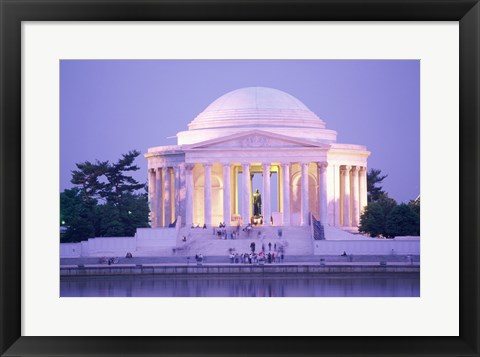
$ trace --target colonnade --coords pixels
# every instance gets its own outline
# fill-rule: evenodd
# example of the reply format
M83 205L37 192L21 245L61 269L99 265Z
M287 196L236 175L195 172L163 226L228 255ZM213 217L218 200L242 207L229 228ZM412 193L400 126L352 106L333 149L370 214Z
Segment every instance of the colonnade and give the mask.
M316 193L318 202L318 212L312 212L324 224L340 225L350 227L358 226L361 210L366 204L366 168L360 166L334 165L332 169L337 171L340 175L334 175L334 180L339 177L338 188L335 195L329 194L328 162L315 162L317 173L318 189ZM175 220L180 214L188 227L194 223L194 183L193 170L195 165L190 163L182 163L177 166L167 166L149 170L149 197L152 227L166 227ZM291 222L291 210L290 197L291 189L290 178L291 166L295 163L280 163L282 184L281 201L283 221L283 226L289 226ZM252 198L250 177L251 163L242 163L243 177L249 178L243 181L242 197L237 198L242 202L241 218L244 224L249 223L251 218ZM301 172L301 200L300 225L308 225L309 219L309 169L311 162L300 162ZM223 220L227 225L231 224L232 211L231 182L231 163L220 163L222 167L223 183ZM203 167L204 175L204 222L208 227L212 226L212 163L204 163ZM263 177L262 202L262 215L264 219L264 224L269 224L271 215L271 186L270 177L271 163L261 163ZM329 202L332 202L331 215L329 220Z
M179 215L184 216L185 211L184 207L188 204L185 200L185 195L182 193L185 179L186 164L182 163L175 166L165 166L149 169L149 178L148 182L149 202L151 227L167 227L176 220Z
M367 205L367 192L366 171L366 167L358 166L343 165L339 166L340 174L340 187L339 198L335 203L335 209L334 211L336 216L335 223L336 226L357 227L360 222L360 216L364 207Z

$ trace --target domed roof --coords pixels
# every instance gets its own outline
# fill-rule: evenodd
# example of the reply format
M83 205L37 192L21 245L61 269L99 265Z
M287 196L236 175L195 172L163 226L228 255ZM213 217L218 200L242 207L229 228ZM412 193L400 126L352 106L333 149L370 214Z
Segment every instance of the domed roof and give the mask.
M204 112L208 112L226 110L251 109L280 109L309 110L300 100L287 93L274 88L262 87L248 87L232 91L218 98L207 107Z
M220 97L213 102L188 125L190 130L211 128L228 127L242 127L249 126L253 127L272 126L281 126L324 127L323 121L304 104L299 100L293 96L280 90L264 87L248 87L232 91Z

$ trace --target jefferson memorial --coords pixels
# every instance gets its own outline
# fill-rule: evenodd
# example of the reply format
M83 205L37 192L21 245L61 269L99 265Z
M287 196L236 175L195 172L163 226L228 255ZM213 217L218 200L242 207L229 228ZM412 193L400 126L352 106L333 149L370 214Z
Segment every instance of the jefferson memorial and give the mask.
M249 87L235 90L225 94L217 99L188 124L188 130L177 133L177 145L149 148L145 156L148 160L149 182L149 197L152 228L168 227L181 222L181 226L218 226L219 222L232 226L252 224L266 226L309 226L310 213L324 225L355 230L359 223L360 214L367 203L367 188L366 181L367 159L370 153L364 145L337 143L337 132L326 127L326 123L297 98L277 89L262 87ZM255 175L260 175L261 214L254 214L252 181Z
M362 145L337 143L337 132L326 128L326 123L294 96L276 89L260 87L236 89L218 98L188 124L188 130L177 133L177 145L153 147L145 154L148 164L149 179L148 184L151 228L138 228L134 237L97 237L81 243L61 243L61 257L85 257L124 256L128 251L135 256L188 256L201 253L211 256L226 256L233 251L240 253L249 252L252 245L277 248L291 256L338 255L345 253L358 255L419 254L420 242L418 237L398 237L394 239L377 239L358 234L359 217L367 202L366 167L370 152Z

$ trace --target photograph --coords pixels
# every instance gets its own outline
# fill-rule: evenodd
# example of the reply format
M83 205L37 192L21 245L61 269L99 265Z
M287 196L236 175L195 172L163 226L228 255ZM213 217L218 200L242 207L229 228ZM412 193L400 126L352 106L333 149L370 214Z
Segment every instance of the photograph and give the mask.
M420 298L420 83L421 61L417 59L387 60L112 60L60 59L60 184L59 191L60 297L110 298L117 297L222 297L230 298L351 297Z
M0 33L0 101L1 295L0 356L114 356L210 356L332 356L480 356L479 273L479 126L480 0L277 1L105 1L77 0L73 2L0 0L2 11Z

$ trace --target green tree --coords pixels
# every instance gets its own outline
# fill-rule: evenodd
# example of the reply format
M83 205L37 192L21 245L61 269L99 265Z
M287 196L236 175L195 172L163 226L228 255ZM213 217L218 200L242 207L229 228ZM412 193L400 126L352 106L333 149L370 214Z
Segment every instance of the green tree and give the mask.
M98 231L96 236L103 237L119 237L124 236L124 228L121 221L120 217L119 208L111 203L106 203L98 206L96 211L98 220L97 227Z
M124 228L124 236L134 236L137 228L145 228L149 227L149 214L148 197L147 193L143 193L137 194L128 193L123 196L121 205L122 209L120 212L120 217L122 224Z
M85 203L81 191L77 188L65 189L60 195L60 224L67 228L66 232L61 237L61 242L75 242L88 239L95 236L95 228L92 222L90 214L90 208Z
M97 228L95 211L101 192L105 185L100 179L106 172L109 166L108 161L101 162L97 160L95 163L88 161L76 164L77 170L72 170L72 174L71 183L80 189L81 194L84 207L85 207L84 218L89 220L89 226L95 227L93 235L97 234ZM76 227L72 227L74 230Z
M88 161L76 164L77 170L72 170L72 174L71 183L80 188L82 193L84 202L88 205L94 206L97 202L97 200L100 196L100 192L105 188L105 184L99 181L100 177L104 176L109 168L109 164L108 161L101 162L97 160L94 164Z
M384 190L383 192L383 187L379 185L383 182L383 180L389 175L381 175L381 170L371 168L367 175L367 202L375 202L383 198L388 196Z
M67 233L62 235L61 241L77 241L84 240L90 237L113 236L133 236L137 228L149 226L149 212L146 183L139 183L127 174L140 169L133 162L141 153L135 150L125 153L116 163L111 164L107 161L84 162L76 164L78 170L73 170L71 182L77 187L61 192L61 222L66 221ZM145 189L140 193L135 192L143 188ZM99 200L104 200L102 204L99 204Z
M372 237L378 236L384 233L385 229L384 213L383 209L379 203L374 202L368 204L360 218L359 232L367 233Z
M111 203L118 206L125 194L130 194L144 187L145 183L140 183L126 173L137 171L140 170L138 166L134 164L134 160L140 155L140 151L134 150L129 152L126 154L122 154L122 157L115 163L108 165L105 171L105 175L108 182L101 187L100 195L106 199L108 203Z
M417 199L409 201L408 205L419 217L420 215L420 195Z
M397 205L396 201L392 199L386 195L375 202L368 203L360 219L359 231L368 234L372 237L381 236L387 237L391 237L391 236L386 228L386 224L388 216Z
M419 235L420 233L420 220L418 215L406 204L402 203L391 210L387 218L385 228L388 235L392 237L398 236Z

